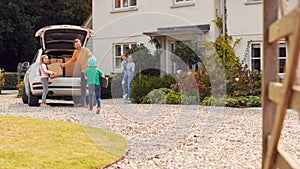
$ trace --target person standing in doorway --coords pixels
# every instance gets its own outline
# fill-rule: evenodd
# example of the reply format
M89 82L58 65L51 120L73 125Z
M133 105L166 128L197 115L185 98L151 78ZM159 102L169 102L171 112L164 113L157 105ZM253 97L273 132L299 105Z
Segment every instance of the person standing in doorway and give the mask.
M126 64L127 74L128 77L127 78L128 94L128 100L130 100L131 94L131 87L132 81L134 77L135 67L135 63L133 61L133 57L134 56L130 55L128 57L128 63Z
M88 60L92 55L92 54L88 48L80 46L82 45L80 40L79 39L75 39L73 43L74 43L74 47L75 49L74 51L71 59L65 63L61 64L62 69L64 67L66 67L75 64L76 61L80 66L81 70L81 76L80 74L81 80L81 95L79 104L75 105L77 107L83 107L87 104L85 104L86 92L86 88L87 82L84 76L84 73L87 68L88 68L88 63L87 65Z

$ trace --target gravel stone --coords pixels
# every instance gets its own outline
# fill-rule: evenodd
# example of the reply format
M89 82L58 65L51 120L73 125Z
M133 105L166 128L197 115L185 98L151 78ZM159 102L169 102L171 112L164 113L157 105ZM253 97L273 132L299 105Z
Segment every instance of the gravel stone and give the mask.
M11 95L0 95L0 115L7 116L17 116L69 122L106 129L117 133L124 136L127 140L129 144L129 150L124 159L108 167L113 169L126 168L226 168L234 169L247 168L261 168L262 138L262 112L261 108L248 108L244 109L238 108L210 107L206 107L194 105L155 105L148 104L140 105L125 103L119 99L102 100L102 106L101 113L87 111L87 108L75 108L71 101L66 101L46 100L52 106L51 108L29 107L23 104L21 99ZM299 165L300 163L300 125L299 114L289 109L285 120L279 147L286 151Z

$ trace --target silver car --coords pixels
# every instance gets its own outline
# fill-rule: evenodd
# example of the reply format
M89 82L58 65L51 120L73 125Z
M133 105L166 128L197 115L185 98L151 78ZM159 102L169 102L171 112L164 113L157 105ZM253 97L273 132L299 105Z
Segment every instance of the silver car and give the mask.
M80 39L82 43L82 46L86 46L87 42L90 37L94 35L93 31L89 29L78 26L68 25L55 25L53 26L49 26L42 28L36 32L35 36L40 38L41 47L36 53L30 66L26 72L24 78L23 94L22 97L23 103L27 104L27 102L29 106L38 106L40 97L41 98L43 91L41 80L39 73L40 59L43 54L47 54L49 58L49 64L57 62L64 63L70 59L71 59L74 50L73 43L74 39ZM80 79L80 66L75 64L76 65L63 68L63 73L61 77L57 77L49 80L49 92L47 98L69 99L73 99L76 104L81 94Z

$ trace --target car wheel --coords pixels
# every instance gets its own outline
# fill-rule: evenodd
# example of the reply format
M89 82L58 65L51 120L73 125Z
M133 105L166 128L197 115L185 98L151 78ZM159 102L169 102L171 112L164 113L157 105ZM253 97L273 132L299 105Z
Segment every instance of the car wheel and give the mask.
M80 103L80 96L73 96L73 102L75 105Z
M25 86L24 84L22 87L22 100L24 104L27 104L28 102L28 97L26 93Z
M39 98L38 96L34 96L31 91L32 90L29 90L28 103L29 106L38 106Z

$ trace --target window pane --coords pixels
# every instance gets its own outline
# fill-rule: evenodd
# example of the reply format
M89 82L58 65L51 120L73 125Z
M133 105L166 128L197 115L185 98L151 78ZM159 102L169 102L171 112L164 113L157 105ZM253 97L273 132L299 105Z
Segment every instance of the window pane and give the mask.
M284 73L286 61L286 59L279 59L279 73Z
M279 45L279 57L286 57L286 48L285 44L281 43Z
M115 69L121 69L122 68L121 65L121 58L115 58L115 62L116 64L115 63L116 67Z
M261 68L261 60L259 59L252 59L251 66L252 70L259 70L260 72Z
M137 4L137 0L131 0L130 3L131 1L130 6L136 6Z
M115 55L117 56L121 56L121 45L115 45Z
M121 6L120 7L121 3L120 1L122 0L115 0L115 8L120 8Z
M128 7L128 0L123 0L123 7Z
M123 45L123 54L127 54L127 52L128 52L130 48L129 49L129 44L125 44L127 45Z
M260 49L260 45L258 44L252 44L251 47L252 45L252 50L251 57L254 58L260 58L261 56Z

